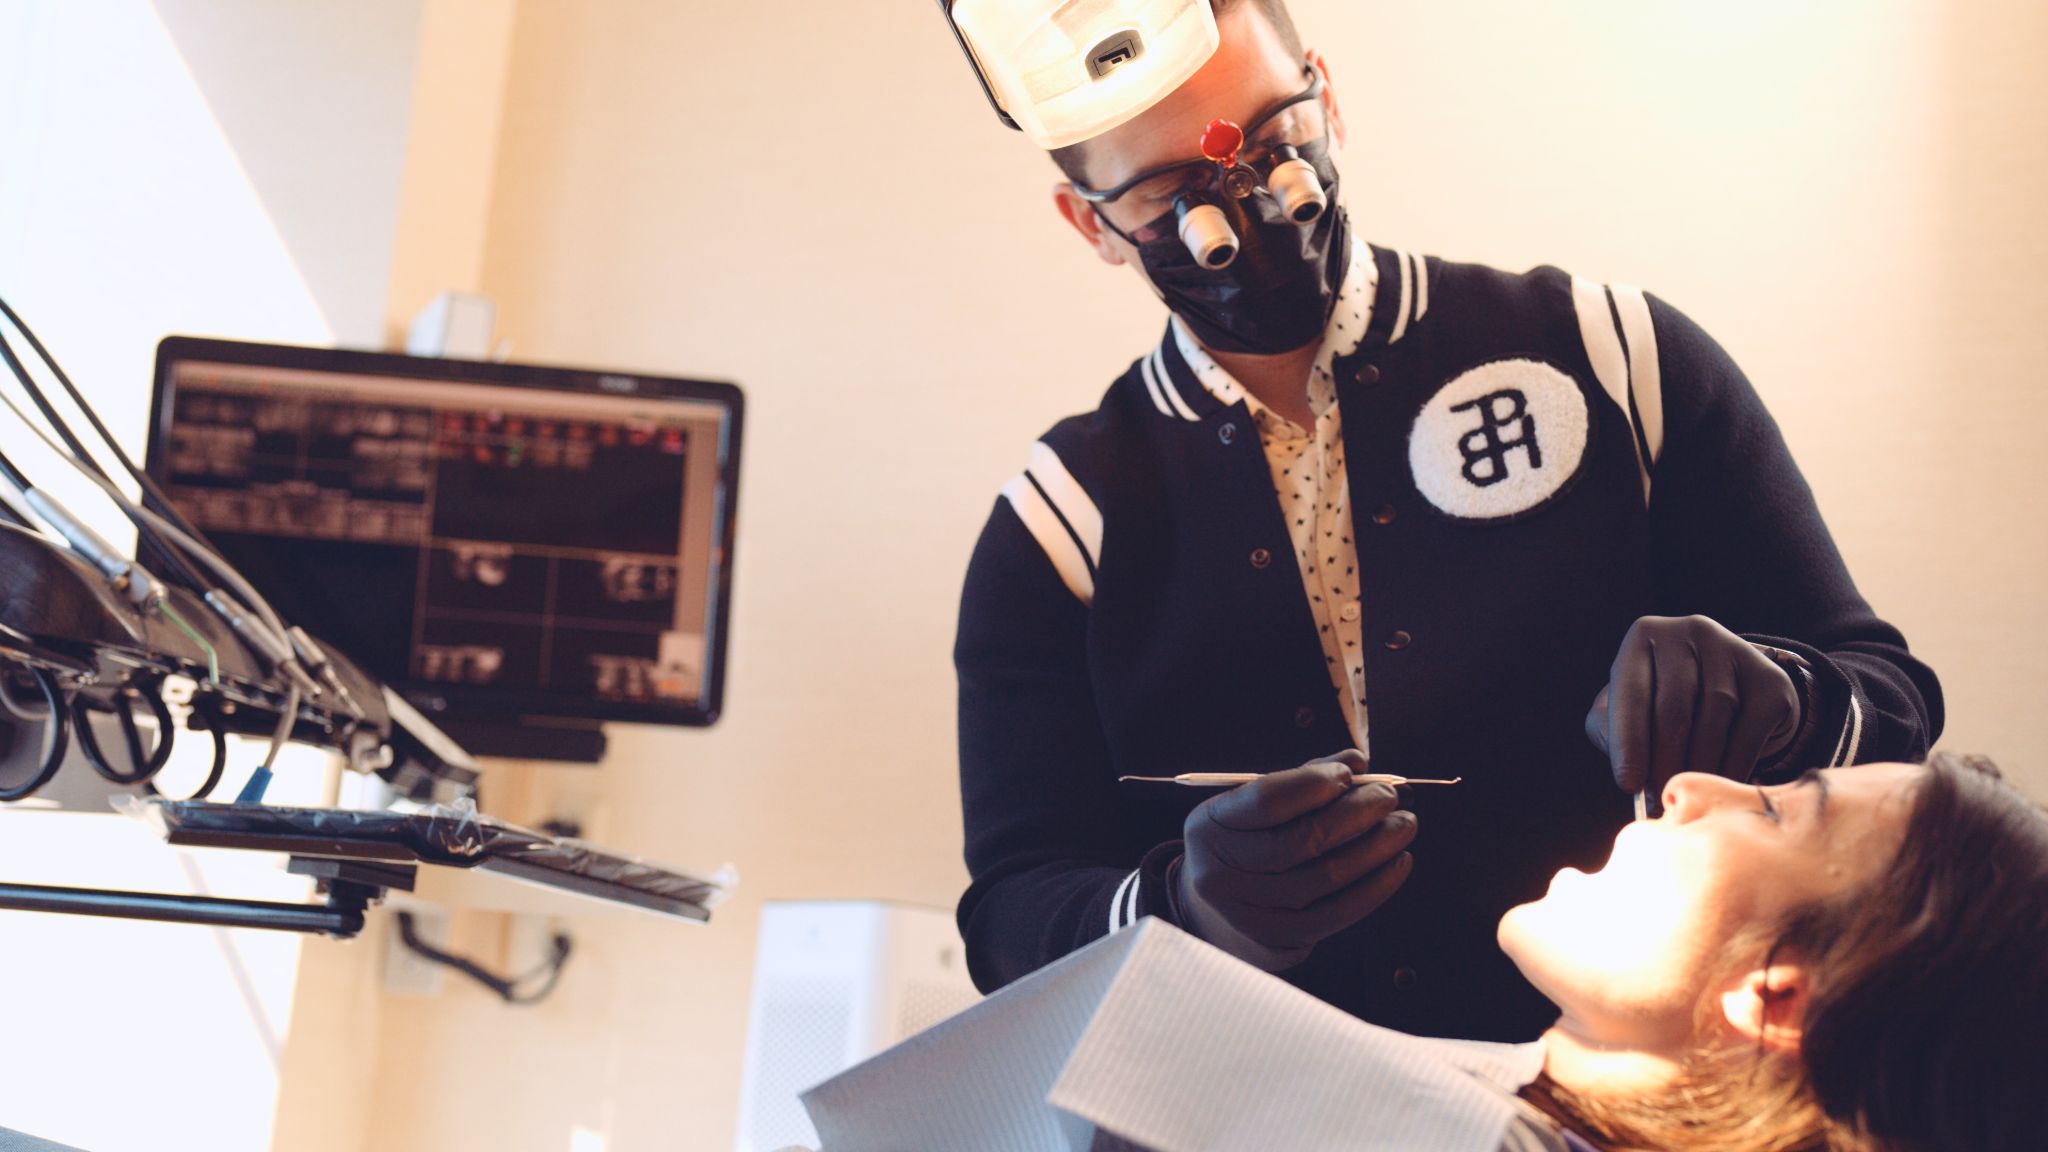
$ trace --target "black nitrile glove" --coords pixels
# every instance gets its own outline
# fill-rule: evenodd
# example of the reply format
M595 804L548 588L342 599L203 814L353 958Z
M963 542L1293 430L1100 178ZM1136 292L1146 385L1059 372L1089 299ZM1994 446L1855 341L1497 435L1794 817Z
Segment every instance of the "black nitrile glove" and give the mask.
M1352 773L1365 771L1365 756L1354 751L1272 774L1206 800L1185 818L1183 857L1177 864L1174 892L1183 925L1203 939L1267 971L1281 971L1303 961L1315 943L1359 921L1384 903L1405 881L1413 865L1406 850L1417 830L1413 813L1398 811L1395 790L1383 784L1352 785Z
M1647 792L1654 811L1668 778L1686 770L1748 781L1758 764L1785 748L1798 730L1802 708L1799 692L1789 675L1756 646L1707 617L1695 615L1681 618L1646 616L1637 620L1625 637L1612 664L1609 683L1598 693L1586 718L1586 732L1594 744L1609 755L1615 781L1625 792Z

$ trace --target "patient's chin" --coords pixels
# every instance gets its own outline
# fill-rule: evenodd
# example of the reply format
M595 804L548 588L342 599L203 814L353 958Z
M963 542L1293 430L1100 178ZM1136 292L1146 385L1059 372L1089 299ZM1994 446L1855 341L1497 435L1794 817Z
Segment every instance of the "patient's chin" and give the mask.
M1679 989L1634 972L1609 966L1603 957L1588 954L1584 940L1572 936L1567 917L1553 916L1543 900L1511 908L1501 919L1496 935L1501 948L1532 986L1556 1006L1562 1016L1558 1026L1591 1042L1609 1046L1653 1049L1690 1029L1691 1008Z
M1496 940L1503 953L1533 982L1536 976L1529 969L1539 965L1541 901L1514 906L1504 914L1497 925Z
M1566 869L1557 874L1543 898L1511 908L1500 920L1495 936L1500 948L1532 984L1562 1008L1600 1006L1597 1015L1662 1014L1692 967L1690 961L1697 948L1686 928L1686 903L1672 898L1616 900L1617 895L1635 896L1632 883L1616 885L1612 877Z
M1497 928L1496 939L1503 952L1531 984L1542 994L1563 1010L1569 1011L1580 981L1574 980L1569 958L1553 948L1542 930L1540 902L1516 906L1503 915Z

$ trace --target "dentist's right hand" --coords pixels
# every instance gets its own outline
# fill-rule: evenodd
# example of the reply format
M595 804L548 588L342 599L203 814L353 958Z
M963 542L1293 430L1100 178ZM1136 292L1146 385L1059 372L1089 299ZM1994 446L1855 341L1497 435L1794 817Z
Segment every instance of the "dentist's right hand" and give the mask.
M1273 774L1213 797L1196 807L1184 821L1183 856L1175 870L1174 896L1183 928L1269 973L1282 971L1303 962L1317 942L1367 917L1397 891L1413 869L1407 848L1417 832L1414 814L1397 809L1398 796L1387 784L1352 785L1351 774L1366 771L1366 758L1354 749Z

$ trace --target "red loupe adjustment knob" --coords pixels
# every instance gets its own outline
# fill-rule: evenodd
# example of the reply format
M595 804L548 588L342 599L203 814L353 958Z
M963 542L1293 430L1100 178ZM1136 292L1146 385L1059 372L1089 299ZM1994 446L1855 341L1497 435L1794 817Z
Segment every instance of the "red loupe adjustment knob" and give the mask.
M1238 125L1228 120L1219 118L1209 122L1201 135L1201 150L1205 158L1215 163L1227 165L1234 163L1244 141L1243 131Z

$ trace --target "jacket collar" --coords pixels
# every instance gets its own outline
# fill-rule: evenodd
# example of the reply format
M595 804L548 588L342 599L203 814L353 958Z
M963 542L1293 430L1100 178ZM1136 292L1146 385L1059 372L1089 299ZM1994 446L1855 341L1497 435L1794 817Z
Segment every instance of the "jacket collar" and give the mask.
M1362 347L1397 344L1420 324L1430 305L1430 278L1427 258L1393 249L1373 246L1370 251L1378 272L1378 284L1371 323Z
M1404 278L1407 266L1402 255L1354 240L1350 260L1314 368L1329 373L1333 360L1375 343L1386 343L1395 325L1394 315L1409 290ZM1251 399L1238 382L1202 348L1179 318L1171 316L1158 347L1141 363L1141 374L1156 409L1169 418L1199 421L1213 413Z

